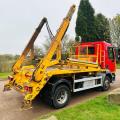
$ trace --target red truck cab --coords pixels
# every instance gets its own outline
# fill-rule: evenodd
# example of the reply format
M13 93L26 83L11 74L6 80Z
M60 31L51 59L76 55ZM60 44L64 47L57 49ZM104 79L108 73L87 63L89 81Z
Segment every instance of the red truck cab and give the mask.
M113 48L112 44L102 41L100 42L89 42L77 44L75 52L77 53L75 53L78 59L81 60L90 62L94 62L98 63L101 67L103 69L108 69L113 75L116 71L116 58L114 47Z

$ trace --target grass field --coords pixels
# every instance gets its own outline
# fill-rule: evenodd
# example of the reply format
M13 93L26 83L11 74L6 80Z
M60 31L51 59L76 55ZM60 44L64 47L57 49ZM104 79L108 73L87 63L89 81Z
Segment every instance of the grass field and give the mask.
M4 79L8 77L9 74L10 76L10 73L0 73L0 78Z
M120 69L120 64L117 64L117 69Z
M102 97L98 97L85 103L77 105L73 107L61 110L59 112L53 113L47 116L47 117L52 115L56 116L58 120L120 120L120 106L115 105L111 105L111 104L107 102L107 97L105 96L100 96ZM47 118L45 117L39 119L37 120L42 120L43 118Z

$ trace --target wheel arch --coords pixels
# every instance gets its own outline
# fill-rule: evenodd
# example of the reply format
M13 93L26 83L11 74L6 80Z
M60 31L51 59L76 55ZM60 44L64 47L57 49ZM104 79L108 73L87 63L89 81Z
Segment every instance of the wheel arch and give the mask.
M57 77L54 77L50 78L50 79L47 84L47 87L48 85L51 89L53 94L54 92L54 91L56 88L57 87L60 85L64 85L63 84L67 86L70 90L71 92L72 90L72 79L73 81L72 77L66 78L68 77L64 78Z

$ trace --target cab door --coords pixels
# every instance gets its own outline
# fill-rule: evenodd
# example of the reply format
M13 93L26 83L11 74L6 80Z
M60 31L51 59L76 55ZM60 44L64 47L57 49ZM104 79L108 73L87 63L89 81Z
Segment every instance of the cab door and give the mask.
M115 51L113 47L108 47L107 50L108 56L106 65L107 69L109 69L112 73L116 71L116 62Z

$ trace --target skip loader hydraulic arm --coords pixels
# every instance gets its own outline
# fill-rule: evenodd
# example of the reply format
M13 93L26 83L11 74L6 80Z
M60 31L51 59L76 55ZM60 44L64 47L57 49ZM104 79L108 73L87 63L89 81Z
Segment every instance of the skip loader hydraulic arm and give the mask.
M21 55L14 65L13 66L12 68L13 74L19 73L20 70L23 62L25 58L28 54L30 51L31 53L31 60L34 56L34 43L36 39L41 31L41 30L46 22L47 22L47 18L43 18L40 23L39 25L36 29L30 40L23 51ZM4 86L4 91L12 90L11 89L11 88L13 84L14 81L12 81L10 80L9 83ZM12 76L9 76L9 79L14 79L13 78Z
M70 9L66 17L66 19L65 17L56 35L53 39L50 47L47 54L46 55L43 59L39 64L38 66L39 66L35 71L34 76L33 74L33 79L37 82L39 82L43 79L44 73L47 67L50 66L53 55L54 55L57 48L61 43L62 39L64 36L69 26L70 21L75 10L75 6L73 5ZM58 64L60 62L58 61L54 64Z
M31 107L32 101L39 93L46 84L51 76L49 76L46 72L48 67L58 64L60 62L61 58L60 50L61 42L68 28L72 17L75 10L75 5L73 5L70 9L66 17L65 17L56 34L53 38L49 49L47 53L44 57L37 65L37 67L34 67L32 69L34 68L34 71L30 73L31 75L31 77L30 78L26 80L26 78L22 79L22 80L20 79L18 80L20 84L23 83L23 89L27 83L31 91L26 93L24 89L20 90L25 94L23 105L22 107L25 109L27 108L27 109ZM18 60L13 67L13 73L14 73L12 78L13 78L9 83L4 86L4 90L7 90L14 86L15 83L16 85L16 80L18 79L17 75L18 73L20 78L21 77L20 70L25 70L21 66L26 56L30 51L30 49L32 54L33 45L44 24L47 21L45 17L41 22L39 26L36 30L28 44L24 50L22 54ZM56 54L57 56L55 60L52 60L53 57L56 52Z
M21 65L23 62L28 53L31 52L31 58L35 57L34 56L34 52L33 51L34 47L33 49L34 43L35 41L41 31L41 30L46 22L47 22L47 18L43 18L41 21L41 22L34 33L27 45L24 50L20 57L14 65L12 69L14 73L15 72L18 72L21 66Z

